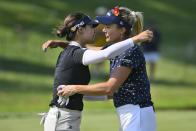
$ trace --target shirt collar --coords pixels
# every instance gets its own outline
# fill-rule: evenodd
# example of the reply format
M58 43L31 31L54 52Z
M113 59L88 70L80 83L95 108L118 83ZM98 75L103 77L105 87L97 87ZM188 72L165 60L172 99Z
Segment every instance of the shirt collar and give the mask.
M81 48L83 47L78 43L75 41L71 41L69 45L72 45L77 46Z

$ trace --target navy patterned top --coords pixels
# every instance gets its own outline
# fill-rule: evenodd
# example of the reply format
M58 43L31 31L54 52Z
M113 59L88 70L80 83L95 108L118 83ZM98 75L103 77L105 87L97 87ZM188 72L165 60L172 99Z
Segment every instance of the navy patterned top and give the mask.
M133 46L135 47L126 50L125 52L118 56L110 60L110 75L114 71L117 66L123 66L132 68L132 71L128 77L125 81L115 93L114 92L113 98L115 107L119 107L128 104L132 104L136 105L139 104L141 108L151 106L153 105L153 102L151 100L150 87L150 83L147 76L146 68L146 64L144 56L139 46L137 45Z

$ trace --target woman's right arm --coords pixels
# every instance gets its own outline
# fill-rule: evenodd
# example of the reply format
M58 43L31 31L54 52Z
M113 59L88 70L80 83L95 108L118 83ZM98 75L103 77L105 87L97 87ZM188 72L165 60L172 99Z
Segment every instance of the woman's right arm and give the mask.
M113 94L124 82L128 77L132 71L132 68L121 66L120 66L116 68L108 80L104 82L90 85L62 85L62 90L57 89L58 91L58 95L66 98L75 94L76 93L81 94L94 95L96 96L109 95Z
M83 55L82 59L82 63L83 65L87 65L97 63L107 59L114 58L114 57L119 55L129 48L134 46L133 40L130 37L129 39L116 43L112 45L105 49L101 50L86 50Z
M55 48L60 47L64 49L69 43L70 42L66 42L58 40L49 40L43 44L42 47L43 51L45 51L45 53L48 47L53 48ZM101 50L103 47L90 46L86 46L87 49L94 50Z
M116 43L103 50L96 51L94 50L86 50L83 55L82 60L83 65L87 65L96 63L100 62L104 60L113 58L121 54L126 50L134 46L134 43L140 43L148 40L148 41L152 39L153 35L151 31L147 30L131 38Z

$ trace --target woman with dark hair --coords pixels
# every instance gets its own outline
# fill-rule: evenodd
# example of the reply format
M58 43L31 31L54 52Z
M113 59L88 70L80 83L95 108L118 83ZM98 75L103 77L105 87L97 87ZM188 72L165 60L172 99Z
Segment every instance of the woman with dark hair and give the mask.
M115 105L117 113L120 123L120 131L156 131L156 119L154 113L153 106L153 102L151 101L150 86L146 71L146 65L143 53L137 44L133 48L129 48L123 53L115 57L110 59L110 78L104 82L91 85L63 85L58 88L58 95L67 98L76 93L80 94L97 95L113 95L114 107ZM143 23L142 25L143 18L141 12L135 12L125 7L116 8L111 10L104 16L98 16L97 19L99 22L106 25L103 30L105 33L107 42L112 42L116 43L124 40L131 36L135 36L141 32L143 28Z
M57 95L57 87L61 85L87 85L90 80L90 76L89 69L87 65L90 64L102 61L103 60L113 58L119 55L129 48L134 47L134 43L142 42L146 40L150 40L152 37L152 32L146 31L137 36L125 40L117 43L111 46L106 49L96 51L84 49L85 45L89 43L93 43L94 37L94 33L95 33L94 29L98 24L98 22L91 20L89 16L81 13L74 13L76 14L71 14L66 17L63 24L58 28L56 33L58 37L65 37L70 42L59 55L56 65L54 80L53 98L50 104L50 109L46 118L44 125L44 131L80 131L81 116L81 112L83 109L82 94L75 94L66 99L63 99Z

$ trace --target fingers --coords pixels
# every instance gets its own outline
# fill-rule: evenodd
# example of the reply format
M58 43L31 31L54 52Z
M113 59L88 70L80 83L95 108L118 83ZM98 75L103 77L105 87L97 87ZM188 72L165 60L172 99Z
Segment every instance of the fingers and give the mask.
M153 36L153 34L148 34L148 40L152 40Z
M45 43L42 45L42 49L45 53L47 50Z
M59 85L57 88L58 93L57 94L58 96L62 96L63 94L63 87L65 87L65 85Z
M149 30L147 30L147 34L153 36L153 32Z
M65 85L60 85L57 87L57 91L62 90Z
M151 31L149 31L149 34L148 34L151 39L153 36L153 32Z
M132 39L134 42L134 43L138 44L136 43L140 43L146 41L151 41L153 37L153 32L149 30L146 30L136 36L134 37L132 37Z
M143 32L143 40L146 41L151 41L153 37L153 32L149 30L147 30Z
M65 98L68 98L70 96L68 92L66 93L67 92L63 92L61 96Z
M58 91L57 95L60 96L62 96L64 98L68 98L70 96L68 94L61 90L59 91Z
M62 90L59 90L57 94L58 96L62 96L63 92Z
M73 88L69 85L61 85L57 87L57 91L58 91L57 95L60 96L64 97L65 98L69 97L70 96L76 94L73 92Z
M153 32L149 30L146 31L148 31L147 34L149 43L150 42L152 41L153 36Z
M48 47L50 44L51 42L52 44L52 40L49 40L43 44L42 47L43 51L46 52Z

